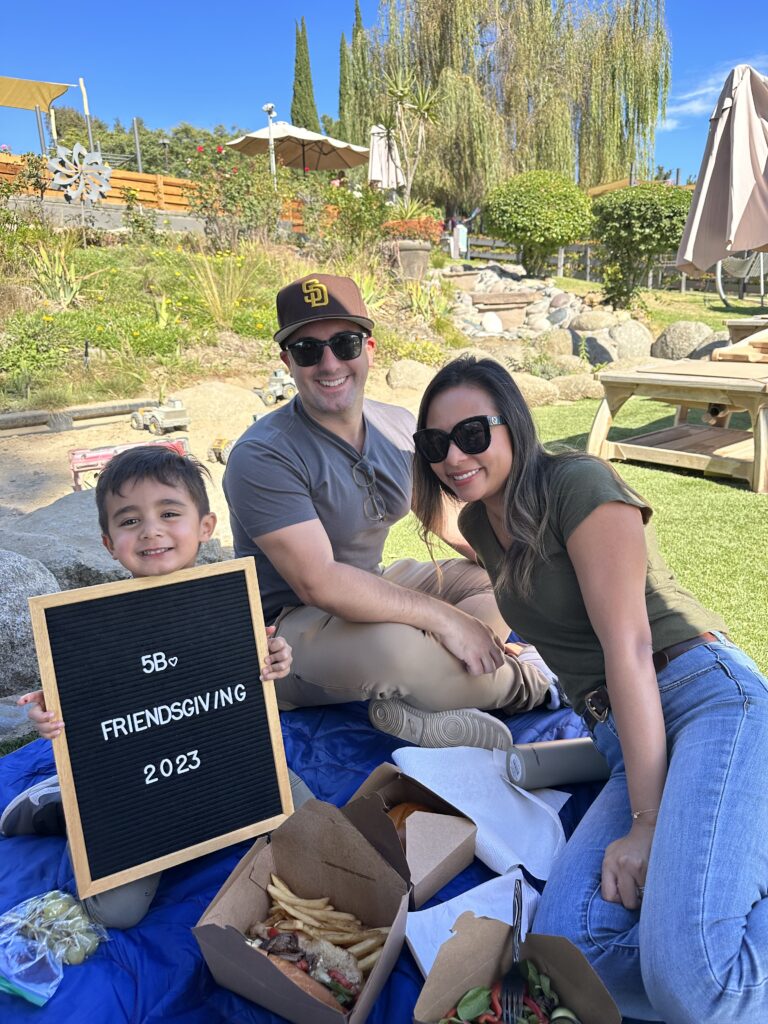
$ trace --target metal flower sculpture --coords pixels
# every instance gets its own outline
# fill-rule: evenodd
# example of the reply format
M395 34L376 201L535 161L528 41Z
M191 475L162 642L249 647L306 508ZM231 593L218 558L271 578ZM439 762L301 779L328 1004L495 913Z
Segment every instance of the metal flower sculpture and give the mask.
M88 152L81 144L76 143L71 151L63 147L57 147L57 156L48 160L48 168L53 174L53 185L63 189L66 201L70 202L80 199L84 201L94 201L104 197L110 188L111 169L103 163L101 154L97 152Z

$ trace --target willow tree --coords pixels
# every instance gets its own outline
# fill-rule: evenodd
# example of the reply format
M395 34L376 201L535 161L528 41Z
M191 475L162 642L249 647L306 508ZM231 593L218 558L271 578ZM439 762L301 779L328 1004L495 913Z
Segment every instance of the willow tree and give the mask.
M446 68L440 74L433 123L428 126L424 160L417 179L417 194L453 211L469 211L480 204L485 194L500 182L510 171L509 148L506 143L504 119L494 106L488 102L477 82L469 75Z
M578 158L579 180L588 185L625 177L633 164L639 176L651 177L656 124L664 115L670 79L670 46L664 23L663 0L623 0L585 14L579 33L576 57L581 73L575 110L579 143Z

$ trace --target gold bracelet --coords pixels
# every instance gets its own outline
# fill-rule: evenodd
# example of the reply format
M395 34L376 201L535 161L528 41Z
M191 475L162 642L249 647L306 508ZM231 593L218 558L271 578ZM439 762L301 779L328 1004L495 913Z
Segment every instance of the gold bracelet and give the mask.
M643 816L653 814L658 814L658 808L654 808L637 811L633 811L631 816L632 816L633 821L636 821Z

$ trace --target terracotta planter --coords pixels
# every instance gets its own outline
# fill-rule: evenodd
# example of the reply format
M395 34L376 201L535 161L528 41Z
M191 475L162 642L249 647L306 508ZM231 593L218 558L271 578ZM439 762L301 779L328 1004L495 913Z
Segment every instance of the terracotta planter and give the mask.
M417 240L396 240L395 244L397 248L399 269L403 278L409 280L420 280L425 276L429 263L429 256L432 247L430 242Z

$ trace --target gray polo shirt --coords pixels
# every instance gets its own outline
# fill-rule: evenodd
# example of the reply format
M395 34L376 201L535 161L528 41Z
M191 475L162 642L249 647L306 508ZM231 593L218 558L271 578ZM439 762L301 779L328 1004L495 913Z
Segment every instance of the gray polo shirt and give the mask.
M390 527L409 512L411 501L414 418L406 409L365 399L363 411L366 433L362 454L344 440L324 428L308 415L298 397L253 424L235 444L227 463L223 484L229 507L236 556L255 556L265 622L272 622L284 606L303 603L251 539L289 526L319 518L329 538L336 561L378 574L384 545ZM352 469L363 457L375 472L375 489L365 486L363 474ZM376 521L374 504L383 509L384 519Z

